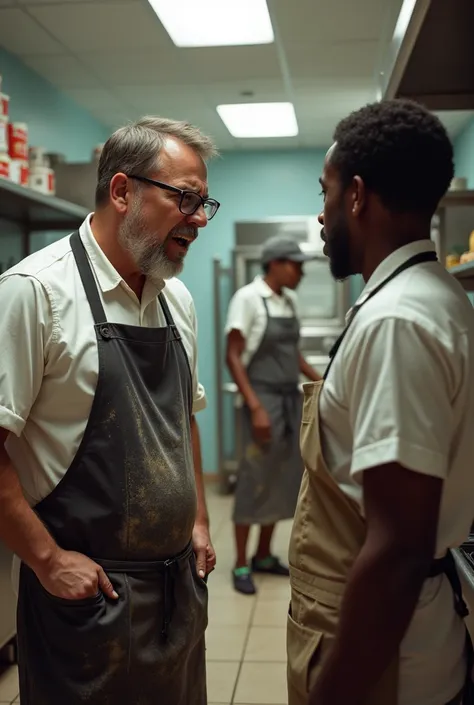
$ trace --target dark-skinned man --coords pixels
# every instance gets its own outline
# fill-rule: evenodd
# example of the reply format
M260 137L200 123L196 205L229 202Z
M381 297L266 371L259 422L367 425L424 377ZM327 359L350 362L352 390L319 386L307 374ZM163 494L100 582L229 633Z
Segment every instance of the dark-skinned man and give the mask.
M301 440L305 471L290 545L291 605L288 620L288 667L289 705L459 705L466 682L466 633L461 600L455 599L456 569L450 550L467 537L474 512L474 437L471 426L474 415L474 312L462 288L437 260L430 234L431 219L453 176L453 150L442 123L419 105L404 101L389 101L367 106L339 123L320 179L324 195L323 239L334 277L339 280L360 272L367 285L349 315L345 333L334 350L324 383L306 385Z

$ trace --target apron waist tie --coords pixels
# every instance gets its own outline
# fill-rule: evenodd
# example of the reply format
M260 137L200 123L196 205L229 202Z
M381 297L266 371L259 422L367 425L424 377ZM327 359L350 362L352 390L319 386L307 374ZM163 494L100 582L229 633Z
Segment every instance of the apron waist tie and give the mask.
M455 609L458 615L464 620L469 614L469 610L462 594L462 587L453 555L450 549L444 557L433 561L431 565L428 577L432 578L444 574L448 578L454 595L455 605ZM474 705L474 684L472 678L472 672L474 665L474 649L471 637L466 626L466 653L467 673L463 701L464 705Z
M92 558L95 562L103 568L105 572L118 572L127 574L146 573L150 573L157 572L163 575L163 613L162 636L165 640L168 635L168 630L172 614L172 601L174 590L174 567L179 563L188 559L191 555L193 550L191 541L182 552L171 558L159 561L133 561L113 560Z

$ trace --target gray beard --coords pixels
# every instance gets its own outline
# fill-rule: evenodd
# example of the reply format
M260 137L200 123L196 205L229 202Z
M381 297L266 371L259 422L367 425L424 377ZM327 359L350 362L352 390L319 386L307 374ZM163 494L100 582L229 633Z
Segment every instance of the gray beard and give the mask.
M173 262L166 256L165 244L180 229L175 229L169 233L164 243L157 243L155 235L147 231L141 212L141 205L140 201L135 201L130 212L126 217L119 228L118 241L121 246L132 258L140 272L156 285L163 280L171 279L179 274L183 268L183 261Z

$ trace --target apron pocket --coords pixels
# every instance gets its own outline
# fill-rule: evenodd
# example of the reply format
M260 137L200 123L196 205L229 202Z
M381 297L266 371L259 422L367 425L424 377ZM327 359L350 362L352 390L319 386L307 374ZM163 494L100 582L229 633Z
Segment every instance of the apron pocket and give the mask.
M309 692L311 683L314 682L314 671L319 660L319 653L321 649L324 636L321 632L313 631L295 621L292 616L291 611L288 613L287 632L288 679L294 689L301 695L307 696Z
M54 595L47 591L42 584L38 581L41 588L44 594L52 601L65 606L76 607L86 607L89 605L93 605L100 602L101 600L105 599L103 593L99 592L95 595L91 597L84 598L78 599L72 599L62 598Z
M58 680L66 688L73 687L80 691L97 682L106 681L128 662L129 640L129 626L128 622L129 602L126 589L123 583L118 588L120 598L117 602L107 600L102 593L90 598L79 600L68 600L54 596L44 588L33 571L22 565L20 588L21 605L26 625L24 631L27 638L25 643L27 660L38 666L44 678L53 678L53 673L59 673ZM35 678L40 678L39 673L34 673Z

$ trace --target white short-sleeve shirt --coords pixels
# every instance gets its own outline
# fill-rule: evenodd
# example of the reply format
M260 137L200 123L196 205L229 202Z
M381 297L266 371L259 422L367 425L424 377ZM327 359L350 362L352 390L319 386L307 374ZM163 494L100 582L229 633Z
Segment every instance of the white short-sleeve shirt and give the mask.
M98 358L94 322L70 245L70 239L66 237L31 255L0 277L0 300L1 304L0 329L1 348L0 369L0 426L11 431L5 447L17 472L26 498L32 506L48 495L66 473L80 444L92 405L98 377ZM193 301L184 284L174 277L158 288L147 281L140 301L107 259L92 234L89 216L80 228L80 234L90 260L107 317L112 322L138 326L157 327L167 325L157 294L162 289L177 327L180 331L192 374L194 395L193 411L197 412L206 406L204 388L198 383L197 366L197 323Z
M264 280L260 274L250 283L239 289L233 296L229 305L225 332L227 336L231 330L239 330L245 340L245 347L242 356L242 361L245 366L249 364L253 356L260 346L267 326L267 315L263 301L265 299L268 307L269 315L273 317L286 317L290 318L298 314L297 310L298 302L297 295L294 291L285 288L280 295L273 291Z
M394 462L416 472L444 479L444 488L439 520L436 556L442 556L449 547L457 547L468 535L474 516L474 434L472 428L474 417L474 311L459 283L436 261L406 269L364 304L356 315L337 354L322 391L320 405L322 444L327 465L342 490L363 506L362 475L375 467ZM454 614L451 589L445 577L426 581L417 611L402 646L399 705L438 705L451 699L461 687L463 676L462 652L464 641L463 625ZM431 243L424 241L403 247L388 257L373 274L356 305L364 301L368 294L404 262L418 253L435 250Z

